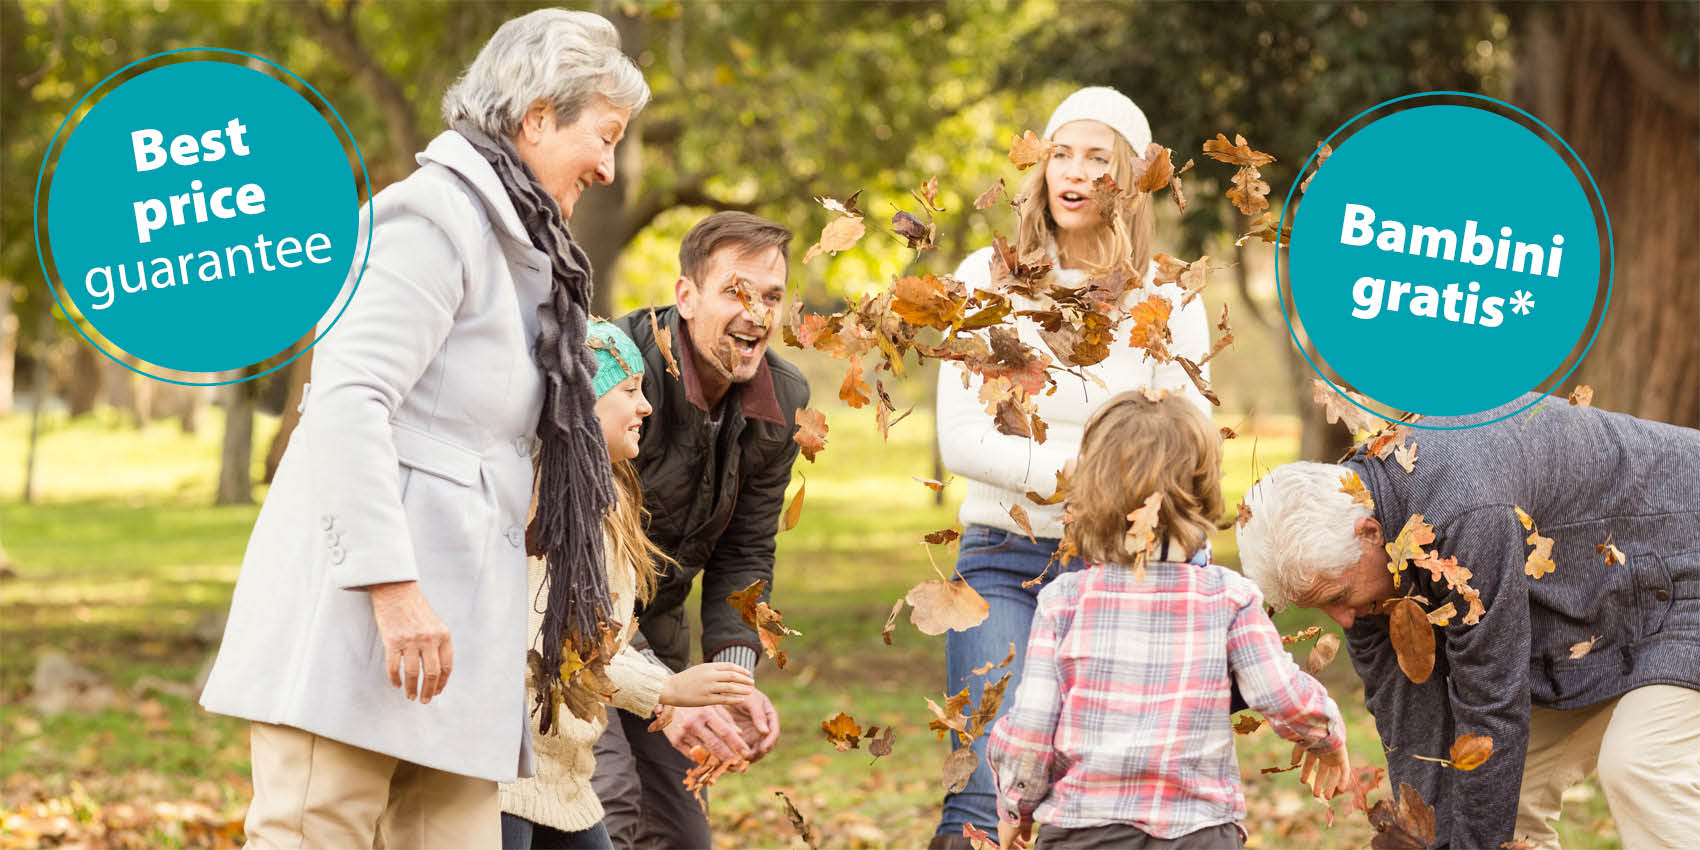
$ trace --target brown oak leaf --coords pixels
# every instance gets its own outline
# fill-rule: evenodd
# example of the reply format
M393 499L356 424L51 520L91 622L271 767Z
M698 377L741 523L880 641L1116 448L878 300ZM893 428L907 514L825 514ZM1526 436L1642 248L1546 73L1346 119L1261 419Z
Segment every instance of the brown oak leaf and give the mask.
M1231 143L1223 133L1218 133L1215 139L1204 142L1202 151L1216 161L1248 167L1259 167L1275 161L1274 156L1252 149L1244 137L1237 134Z
M811 462L815 461L816 454L823 450L826 445L828 428L824 414L819 411L808 408L801 408L796 411L797 430L793 438L799 447L804 457Z
M1026 130L1024 134L1013 138L1008 158L1018 169L1025 170L1042 161L1049 153L1053 146L1049 141L1037 137L1031 130Z

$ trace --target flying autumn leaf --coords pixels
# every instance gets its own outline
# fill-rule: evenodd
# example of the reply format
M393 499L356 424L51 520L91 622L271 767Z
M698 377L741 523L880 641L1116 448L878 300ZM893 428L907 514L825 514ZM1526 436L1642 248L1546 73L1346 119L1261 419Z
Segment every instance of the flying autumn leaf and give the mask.
M977 197L973 204L975 210L984 210L995 204L1002 196L1005 190L1005 182L1000 178L996 183L989 187Z
M1008 666L1013 660L1015 656L1015 643L1010 643L1008 653L1002 662L995 664L989 661L973 669L973 674L977 676L983 676L995 669L1000 669Z
M1036 542L1026 510L1020 504L1010 506L1008 513L1011 518L1028 538L1032 542Z
M919 276L907 276L899 278L894 282L890 310L910 324L944 330L949 330L961 312L967 297L961 284L952 279L927 274Z
M676 379L680 377L680 371L672 350L672 336L670 328L664 328L660 327L654 308L652 306L649 310L649 319L653 337L666 365L666 370L668 374Z
M1253 514L1242 498L1237 508L1235 523L1238 527L1243 528L1252 518Z
M972 748L964 746L951 751L942 768L942 774L945 790L949 793L957 793L966 788L969 780L979 765L979 757Z
M1432 527L1425 522L1422 514L1413 514L1406 522L1392 542L1383 545L1389 557L1388 568L1393 575L1394 588L1400 587L1400 573L1406 568L1406 562L1426 557L1428 553L1423 547L1435 541L1435 535Z
M839 397L845 404L853 408L860 408L870 401L870 389L863 376L863 366L860 358L854 357L848 360L845 376L839 391Z
M1400 782L1398 803L1380 799L1369 811L1369 820L1376 833L1371 842L1372 850L1425 850L1438 839L1434 809L1425 802L1417 791L1408 784Z
M985 685L982 690L980 701L968 722L966 734L970 740L978 737L986 731L989 726L996 718L1012 674L1006 672L999 681Z
M1137 580L1143 580L1145 563L1156 537L1155 531L1160 521L1160 515L1163 498L1163 492L1159 491L1151 494L1141 506L1128 514L1129 527L1124 534L1123 548L1134 559L1132 565Z
M786 655L779 647L780 640L787 636L797 636L802 634L785 626L780 612L759 599L767 586L766 580L758 579L747 587L728 595L727 602L738 612L745 623L754 628L767 655L774 660L777 666L783 669L787 661Z
M1025 170L1042 161L1049 153L1052 147L1051 143L1036 136L1031 130L1026 130L1024 134L1013 138L1008 158L1018 169Z
M1413 473L1415 464L1417 460L1417 446L1414 442L1394 449L1394 458L1401 468L1408 474Z
M806 478L802 478L802 482L783 516L781 524L780 531L787 531L793 529L798 524L802 510L806 488Z
M916 481L922 484L935 492L941 492L954 478L942 482L935 479L923 479L916 476L911 477Z
M1145 350L1148 355L1159 362L1170 362L1173 358L1165 345L1173 339L1169 321L1173 306L1169 300L1160 295L1152 295L1128 309L1128 319L1131 323L1129 338L1130 347Z
M1461 771L1471 771L1483 764L1493 753L1493 742L1491 737L1471 733L1467 733L1457 738L1451 748L1448 758L1443 759L1418 755L1412 755L1415 759L1440 763Z
M944 545L949 544L959 539L960 533L956 528L952 527L928 533L923 536L923 542L934 545Z
M1272 211L1267 211L1253 220L1247 232L1240 236L1234 243L1236 247L1242 246L1254 237L1268 244L1285 244L1290 242L1291 232L1291 221L1284 227L1279 226L1282 218Z
M905 599L899 598L893 605L887 620L882 631L882 638L885 644L889 646L893 644L892 636L895 630L897 619L905 603Z
M912 607L910 620L923 634L937 635L949 630L960 631L975 627L985 620L989 612L989 606L983 597L961 578L947 582L935 578L919 584L906 593L905 601Z
M868 751L876 759L891 755L895 733L893 727L887 726L878 738L873 738L873 730L869 729L868 738L869 744Z
M907 248L920 251L931 250L934 246L935 227L926 223L907 211L900 210L892 216L892 233L905 240Z
M1319 144L1319 148L1316 153L1314 161L1315 168L1304 178L1298 190L1302 193L1308 190L1308 186L1332 153L1332 148L1326 144Z
M1605 565L1609 567L1626 562L1626 558L1622 552L1613 542L1614 534L1608 532L1608 537L1604 543L1595 546L1596 552L1603 556Z
M1447 626L1452 618L1458 615L1455 604L1450 601L1438 608L1429 612L1426 616L1431 625L1442 627Z
M1139 192L1149 193L1154 192L1171 183L1175 175L1171 150L1155 142L1150 142L1141 159L1134 164L1134 189Z
M821 731L840 753L858 747L862 729L851 716L839 711L836 715L821 722Z
M807 823L804 817L783 791L775 791L775 795L781 798L784 803L787 815L798 835L811 850L819 850L816 837L813 831Z
M1571 405L1585 408L1590 406L1593 398L1593 391L1591 387L1587 385L1578 385L1569 395L1568 400Z
M1262 727L1263 721L1250 712L1245 712L1236 716L1235 720L1231 727L1236 734L1247 735Z
M1070 485L1070 478L1065 469L1059 469L1055 474L1056 485L1051 496L1045 497L1034 491L1026 491L1026 498L1038 505L1047 506L1062 503L1067 499Z
M1312 639L1318 637L1322 632L1321 626L1311 626L1299 632L1288 635L1282 635L1281 640L1283 645L1290 645Z
M1313 401L1323 408L1327 423L1341 422L1352 432L1376 430L1384 419L1351 403L1348 399L1367 405L1368 399L1359 394L1348 391L1338 391L1326 382L1319 378L1313 380Z
M1230 143L1224 134L1218 133L1215 139L1204 142L1203 152L1215 160L1244 167L1259 167L1274 162L1276 158L1271 155L1252 149L1244 137L1236 134L1234 141Z
M830 212L837 213L841 215L853 215L858 216L862 214L856 205L862 190L858 190L842 203L830 197L818 197L814 199Z
M1271 190L1270 184L1261 179L1259 170L1254 167L1243 167L1237 171L1231 181L1232 188L1225 195L1243 215L1253 216L1268 209L1267 195Z
M1362 505L1372 513L1375 508L1375 504L1371 496L1366 489L1361 479L1355 471L1349 471L1341 477L1340 491L1347 494L1353 503Z
M793 438L800 448L803 456L812 463L815 459L816 454L825 449L828 430L824 414L816 410L808 408L801 408L796 410L796 421L798 428Z
M1598 635L1594 635L1590 639L1572 644L1569 650L1569 659L1573 660L1580 659L1588 655L1602 636Z
M1514 505L1515 514L1525 530L1534 531L1534 523L1531 516L1521 508Z
M1413 683L1422 684L1432 674L1435 663L1435 642L1433 628L1421 606L1409 598L1396 602L1389 617L1389 632L1399 666Z
M1525 573L1533 579L1539 579L1555 570L1556 566L1551 556L1554 542L1553 538L1541 536L1536 529L1530 533L1525 541L1534 547L1528 554L1525 565Z
M847 250L855 245L866 232L864 220L859 214L844 212L824 226L819 240L806 251L803 263L807 264L816 256L822 253L836 253ZM830 199L822 199L822 204L832 211L836 202L829 203Z
M1321 636L1308 655L1304 665L1305 672L1314 676L1334 660L1341 644L1340 638L1336 634L1329 633Z
M963 823L963 836L969 839L972 850L998 850L999 846L996 837L991 835L969 823Z

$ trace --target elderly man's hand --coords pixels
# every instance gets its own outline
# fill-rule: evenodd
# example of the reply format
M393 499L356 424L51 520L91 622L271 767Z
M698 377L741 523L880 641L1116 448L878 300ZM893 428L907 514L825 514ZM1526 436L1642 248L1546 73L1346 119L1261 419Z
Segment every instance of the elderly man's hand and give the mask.
M725 762L747 761L759 756L745 741L736 722L726 706L715 705L699 707L678 707L673 709L672 717L662 730L674 748L689 758L692 745L701 745L713 755Z
M780 732L780 725L776 709L770 699L757 688L739 702L727 706L736 722L745 742L754 753L749 759L754 762L769 753L776 745Z
M407 699L428 703L444 689L453 667L452 641L447 627L436 614L414 580L373 585L367 588L379 634L385 648L385 664L392 686L404 687Z

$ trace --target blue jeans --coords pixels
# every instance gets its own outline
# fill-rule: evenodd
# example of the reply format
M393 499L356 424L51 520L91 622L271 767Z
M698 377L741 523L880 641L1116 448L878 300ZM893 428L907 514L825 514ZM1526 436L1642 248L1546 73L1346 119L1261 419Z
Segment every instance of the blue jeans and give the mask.
M1001 718L1012 704L1020 681L1037 595L1058 574L1085 568L1080 560L1052 566L1042 582L1026 588L1021 584L1043 573L1060 541L1039 537L1036 544L1021 534L973 524L964 529L956 567L963 579L987 601L990 611L983 624L965 631L951 631L946 634L947 696L968 685L974 705L978 705L983 688L1008 673L1010 677L997 717ZM946 795L937 834L961 835L964 822L996 835L995 785L984 759L991 724L971 744L981 762L962 791ZM978 677L972 674L974 667L1002 661L1013 642L1016 656L1009 666ZM960 745L952 736L953 749Z
M504 811L501 815L502 847L506 850L614 850L608 831L600 821L585 830L570 832L535 823Z

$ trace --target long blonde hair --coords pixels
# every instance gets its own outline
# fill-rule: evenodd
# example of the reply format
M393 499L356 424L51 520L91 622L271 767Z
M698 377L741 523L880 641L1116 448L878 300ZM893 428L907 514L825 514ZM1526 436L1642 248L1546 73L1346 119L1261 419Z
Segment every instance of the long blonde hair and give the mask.
M637 601L647 601L653 596L662 565L676 563L650 539L645 530L648 514L643 505L641 477L630 460L614 462L613 475L617 493L616 505L604 516L604 529L612 545L610 554L616 561L629 563L636 572Z
M1117 214L1105 209L1092 256L1058 256L1059 266L1083 268L1093 274L1120 267L1139 279L1144 279L1151 260L1154 219L1150 193L1138 193L1127 213ZM1021 260L1045 256L1047 246L1055 234L1056 225L1049 212L1045 164L1041 162L1029 170L1021 185L1015 200L1018 217L1017 250ZM1114 134L1109 174L1119 187L1130 190L1134 177L1134 162L1141 157L1119 133Z

